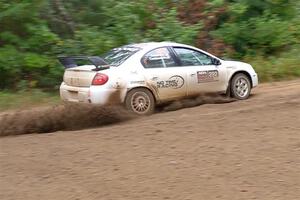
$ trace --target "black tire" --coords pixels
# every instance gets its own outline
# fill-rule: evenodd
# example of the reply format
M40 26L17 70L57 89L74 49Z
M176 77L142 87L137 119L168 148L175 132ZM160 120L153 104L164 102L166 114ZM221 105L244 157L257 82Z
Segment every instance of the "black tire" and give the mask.
M242 73L237 73L232 79L232 80L230 84L230 90L232 97L233 97L239 100L243 100L248 99L249 95L250 97L251 89L251 84L249 79L248 76Z
M125 100L125 105L128 110L136 114L141 115L149 115L153 113L155 108L155 100L151 92L147 89L141 88L136 88L138 89L133 89L130 91L128 93Z

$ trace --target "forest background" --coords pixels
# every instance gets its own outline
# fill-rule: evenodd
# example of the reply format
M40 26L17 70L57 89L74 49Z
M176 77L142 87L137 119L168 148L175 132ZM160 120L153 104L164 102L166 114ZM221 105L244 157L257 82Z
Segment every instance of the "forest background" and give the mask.
M0 0L0 91L16 91L37 89L46 91L57 90L62 79L63 68L57 61L57 55L100 55L112 48L131 43L153 41L173 41L193 45L218 56L227 59L243 60L252 64L258 73L261 81L271 81L289 79L300 76L299 52L300 48L300 1L294 0L159 0L67 0Z

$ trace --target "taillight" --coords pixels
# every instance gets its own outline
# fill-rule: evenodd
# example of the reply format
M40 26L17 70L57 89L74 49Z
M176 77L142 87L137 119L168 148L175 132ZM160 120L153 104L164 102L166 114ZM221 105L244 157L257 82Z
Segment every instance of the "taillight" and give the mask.
M107 75L106 74L98 73L97 73L94 78L92 82L92 85L104 85L108 80L109 79Z

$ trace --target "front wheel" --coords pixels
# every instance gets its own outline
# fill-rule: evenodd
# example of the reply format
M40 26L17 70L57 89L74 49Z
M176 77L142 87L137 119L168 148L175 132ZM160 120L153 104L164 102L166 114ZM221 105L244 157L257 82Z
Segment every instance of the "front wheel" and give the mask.
M155 106L155 102L154 98L152 94L149 90L141 88L130 90L126 97L125 101L125 105L127 109L139 115L148 115L153 113L154 111Z
M231 82L231 93L233 97L239 100L243 100L247 99L250 95L251 89L251 84L249 79L246 75L242 73L237 73L233 78Z

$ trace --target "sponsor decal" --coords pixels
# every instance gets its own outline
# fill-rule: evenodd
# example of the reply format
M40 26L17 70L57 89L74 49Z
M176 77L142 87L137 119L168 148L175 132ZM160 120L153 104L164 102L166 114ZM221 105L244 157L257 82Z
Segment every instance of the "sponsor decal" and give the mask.
M170 59L171 57L169 52L167 48L158 48L160 49L156 49L149 54L152 54L148 56L148 59L151 60L155 60Z
M157 88L168 88L177 89L182 88L184 84L184 80L183 77L182 77L178 75L175 75L171 77L167 80L163 81L158 81L157 84Z
M145 81L132 81L129 83L134 84L145 84Z
M198 83L211 82L218 81L219 79L219 74L218 70L209 70L207 71L198 71L197 74Z

